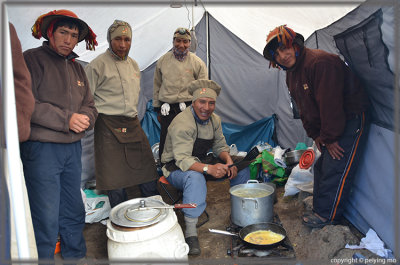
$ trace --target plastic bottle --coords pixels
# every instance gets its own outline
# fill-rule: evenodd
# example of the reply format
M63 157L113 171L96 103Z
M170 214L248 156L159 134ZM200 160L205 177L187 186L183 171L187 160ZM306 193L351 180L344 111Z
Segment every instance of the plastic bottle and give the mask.
M271 182L272 180L272 179L271 175L267 172L265 173L263 173L263 182Z

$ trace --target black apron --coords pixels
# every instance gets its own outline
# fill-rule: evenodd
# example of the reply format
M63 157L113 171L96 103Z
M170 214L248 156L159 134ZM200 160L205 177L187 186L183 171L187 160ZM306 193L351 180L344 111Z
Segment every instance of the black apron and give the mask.
M160 160L164 149L166 138L168 132L168 128L172 121L178 114L182 112L179 107L179 103L175 103L173 104L169 104L170 106L170 110L168 115L166 116L160 115L160 123L161 129L160 133L159 154ZM186 107L187 109L192 103L191 101L187 101L186 103L185 101ZM161 106L163 103L165 102L161 102Z
M100 190L110 190L124 188L149 182L158 178L157 168L155 162L148 139L141 127L137 117L131 118L122 116L99 114L95 124L94 136L96 188Z

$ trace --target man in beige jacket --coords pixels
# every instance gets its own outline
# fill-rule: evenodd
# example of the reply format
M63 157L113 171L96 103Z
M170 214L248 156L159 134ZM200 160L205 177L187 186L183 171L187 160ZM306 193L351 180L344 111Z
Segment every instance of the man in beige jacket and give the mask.
M183 209L185 224L185 240L189 246L189 255L199 255L201 251L198 239L196 226L198 221L198 217L202 214L206 207L206 196L207 192L206 179L213 180L221 180L225 178L229 178L231 186L246 183L250 177L250 172L247 165L235 166L230 167L238 157L231 157L229 153L229 148L224 137L220 117L214 113L217 98L222 87L212 80L195 80L186 87L193 98L192 105L176 116L169 127L165 145L165 151L162 156L162 162L165 164L162 169L164 174L170 184L178 189L183 191L183 203L197 203L197 208ZM214 154L208 154L211 149Z
M137 62L128 56L132 39L132 28L126 21L115 20L108 30L107 37L110 47L86 66L85 70L90 84L90 88L94 96L95 105L100 115L96 121L94 134L96 189L107 190L110 201L112 207L128 199L126 188L139 185L141 192L141 196L145 197L158 194L157 187L155 180L159 178L148 139L141 127L137 114L137 107L140 90L140 70Z
M173 49L165 54L158 60L155 71L154 76L153 105L155 109L159 114L159 120L161 125L161 129L159 151L160 159L163 151L168 128L174 117L191 104L192 98L186 87L192 81L202 79L208 79L208 73L205 63L197 56L189 51L191 40L191 35L189 30L185 28L179 28L174 32L173 39Z

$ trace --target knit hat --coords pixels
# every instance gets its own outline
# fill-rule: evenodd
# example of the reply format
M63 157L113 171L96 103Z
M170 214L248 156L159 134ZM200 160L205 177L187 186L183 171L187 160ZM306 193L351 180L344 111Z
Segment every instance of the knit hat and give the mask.
M216 100L217 96L219 95L221 90L221 86L216 83L215 81L203 79L198 79L200 80L195 80L190 83L187 87L190 95L194 95L193 96L192 102L199 98L207 97Z
M109 27L107 34L107 39L110 44L111 42L111 40L118 36L127 36L130 38L132 38L132 29L129 23L121 20L114 20L113 24Z
M270 61L270 67L279 68L277 64L274 59L274 54L277 48L284 45L285 47L289 48L293 46L293 43L295 43L302 47L304 46L304 38L301 34L297 33L290 28L285 25L281 25L270 31L267 37L266 44L264 49L263 54L266 59Z
M186 28L180 27L181 28L177 28L174 33L173 38L179 37L179 38L191 40L191 35L190 31Z
M76 14L71 11L61 9L63 10L57 10L51 11L38 17L31 29L32 31L32 35L39 40L42 36L49 41L48 30L53 30L54 21L59 19L66 18L72 19L77 24L79 29L79 33L78 42L85 40L86 44L86 49L91 50L95 50L95 48L98 44L96 40L96 35L88 25L82 20L78 18Z

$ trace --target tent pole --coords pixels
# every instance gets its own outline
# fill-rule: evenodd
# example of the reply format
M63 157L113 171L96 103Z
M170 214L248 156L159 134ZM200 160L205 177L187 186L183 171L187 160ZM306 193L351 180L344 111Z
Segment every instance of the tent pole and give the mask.
M209 30L209 14L206 10L205 16L206 14L206 46L207 44L206 53L207 63L208 77L211 81L211 77L210 60L210 44L209 37L210 39Z
M4 61L2 72L3 80L2 86L4 89L4 102L3 106L4 110L4 117L6 150L4 158L5 176L9 180L8 182L10 189L10 198L13 216L13 220L10 221L14 223L16 234L16 238L18 250L18 256L20 260L30 258L28 239L27 219L25 213L24 199L22 184L23 186L23 175L21 167L21 162L19 150L19 144L16 113L16 107L14 85L13 70L11 52L10 36L8 16L5 6L2 7L2 25L4 34L3 43L2 57Z
M192 22L191 29L193 29L193 31L195 27L194 22L194 3L192 6Z
M395 56L395 62L394 80L395 100L394 109L395 149L394 169L395 185L395 196L394 200L395 212L394 228L395 234L395 250L394 250L396 258L399 259L400 257L400 230L399 226L400 218L400 182L399 178L400 172L399 166L400 152L400 135L400 126L399 122L400 116L400 54L400 20L399 16L400 12L400 6L399 1L394 1L394 14L398 14L394 16L394 31L395 48L394 52Z
M192 18L191 25L189 23L189 27L191 26L191 27L190 31L192 36L190 37L192 38L190 46L190 51L194 53L196 53L197 48L198 44L198 43L195 31L194 18L194 5L192 5Z

